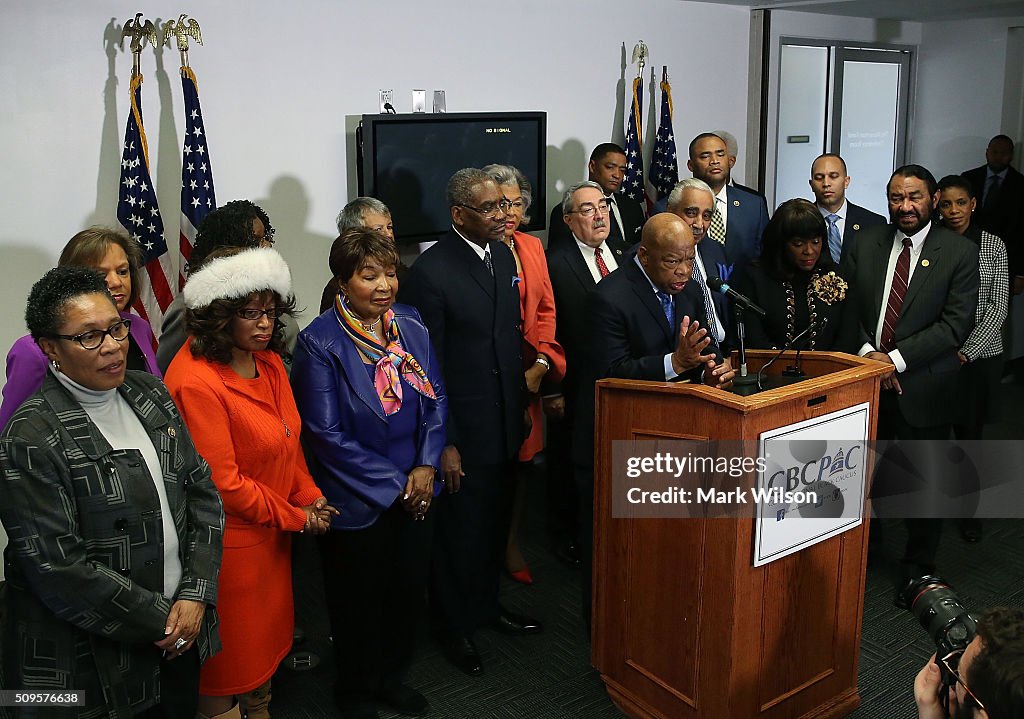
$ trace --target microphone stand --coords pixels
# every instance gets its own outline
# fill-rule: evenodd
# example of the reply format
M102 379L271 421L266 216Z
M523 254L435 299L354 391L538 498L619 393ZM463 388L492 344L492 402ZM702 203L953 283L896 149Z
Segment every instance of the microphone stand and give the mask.
M733 392L742 396L753 394L760 390L759 378L749 374L747 369L745 339L744 309L739 302L734 302L733 306L735 321L739 343L738 354L739 366L737 374L733 380Z
M783 353L793 348L797 343L803 339L813 330L820 326L818 321L812 321L806 328L795 336L764 365L759 370L756 377L756 383L758 390L763 390L762 380L765 372L774 362L780 358ZM802 372L799 376L803 377ZM790 376L796 376L798 375L787 375Z

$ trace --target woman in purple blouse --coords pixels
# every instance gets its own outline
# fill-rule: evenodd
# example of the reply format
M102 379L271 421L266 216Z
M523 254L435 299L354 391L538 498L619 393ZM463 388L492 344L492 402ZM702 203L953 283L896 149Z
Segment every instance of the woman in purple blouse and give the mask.
M92 227L75 234L64 247L58 262L59 266L83 266L96 270L104 276L107 288L114 300L120 315L131 320L130 334L131 338L127 360L128 369L144 370L156 376L162 377L155 360L153 331L147 321L128 311L138 296L138 278L143 256L138 244L120 231L103 227ZM29 334L16 341L7 355L6 376L0 413L0 430L4 427L20 405L40 388L46 373L48 360Z

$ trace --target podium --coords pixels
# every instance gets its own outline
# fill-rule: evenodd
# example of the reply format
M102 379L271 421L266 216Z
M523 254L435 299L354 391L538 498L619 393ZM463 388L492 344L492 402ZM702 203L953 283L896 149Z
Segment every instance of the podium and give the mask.
M844 716L858 706L857 678L867 549L867 511L862 525L761 567L753 567L754 518L612 519L612 440L757 440L760 433L863 403L870 402L869 439L875 439L880 382L889 365L841 353L803 352L800 358L807 379L746 397L698 385L606 379L596 385L596 419L592 660L615 704L631 718L806 719ZM776 353L750 350L747 369L755 373ZM775 380L794 353L786 353L766 375Z

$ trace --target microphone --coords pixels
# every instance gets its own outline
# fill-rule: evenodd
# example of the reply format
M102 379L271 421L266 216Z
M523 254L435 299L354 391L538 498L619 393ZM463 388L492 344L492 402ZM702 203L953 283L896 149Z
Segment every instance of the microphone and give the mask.
M823 317L819 320L813 321L803 330L786 343L785 346L764 365L759 370L757 376L757 385L759 390L763 390L762 382L765 371L785 352L793 348L799 342L816 329L823 328L827 323L828 317ZM791 374L785 375L790 377L801 378L804 376L799 367L799 349L798 349L794 371L786 370Z
M766 316L766 311L747 297L734 290L730 285L722 280L718 277L708 277L707 282L709 287L729 297L739 306L746 310L751 311L763 317Z

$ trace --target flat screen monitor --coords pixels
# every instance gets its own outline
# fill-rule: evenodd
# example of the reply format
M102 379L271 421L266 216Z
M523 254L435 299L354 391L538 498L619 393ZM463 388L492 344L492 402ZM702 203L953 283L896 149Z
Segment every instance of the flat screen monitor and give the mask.
M544 229L546 225L546 112L517 112L513 113L462 113L383 115L364 115L357 134L359 194L377 197L391 209L396 237L401 243L437 240L450 229L451 223L446 197L447 180L459 169L496 163L513 165L526 176L532 187L531 221L519 228L524 231Z

